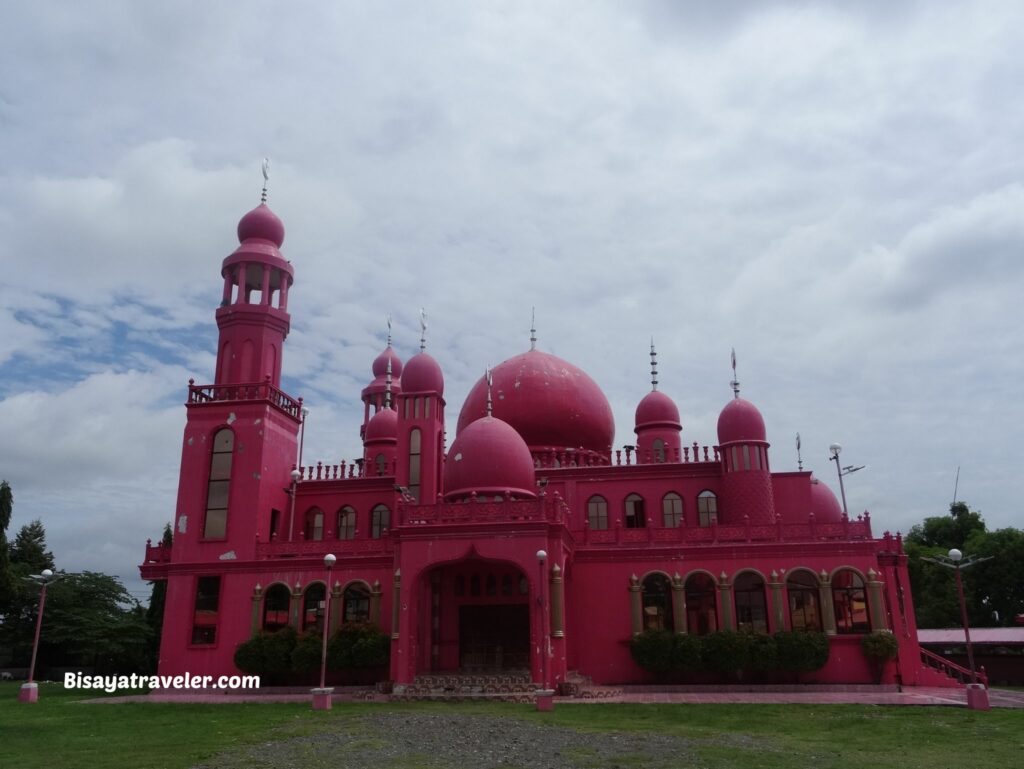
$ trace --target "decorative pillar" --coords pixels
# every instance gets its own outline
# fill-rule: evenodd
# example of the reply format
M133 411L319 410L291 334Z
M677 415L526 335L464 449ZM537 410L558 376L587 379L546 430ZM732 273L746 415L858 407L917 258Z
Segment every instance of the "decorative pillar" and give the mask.
M235 299L235 304L241 304L248 303L248 294L246 286L247 282L247 265L244 261L238 264L238 292Z
M267 265L263 265L262 268L261 293L261 304L266 305L270 305L270 288L271 268Z
M251 635L255 636L259 631L261 627L260 618L260 608L262 596L262 589L258 581L254 588L252 598L251 629Z
M871 630L884 630L889 629L882 592L883 584L878 578L879 574L872 568L868 568L867 597L871 626Z
M718 587L722 629L730 631L735 630L734 615L732 598L733 592L732 587L725 572L723 570L720 575Z
M635 636L640 634L643 630L642 599L642 588L637 577L634 573L629 579L630 602L631 612L632 634Z
M563 609L564 589L562 571L558 564L554 564L551 570L550 581L550 617L551 637L560 638L564 637Z
M823 569L819 574L819 593L821 608L823 626L827 635L836 635L836 628L834 607L833 603L830 577Z
M392 627L391 639L399 639L399 627L401 599L401 574L400 569L395 571L393 583Z
M674 627L677 634L683 634L687 633L684 584L680 574L677 571L673 576L671 581L672 593L672 602Z
M342 592L340 584L337 580L334 585L330 590L330 605L328 634L333 636L339 625L341 620L341 604Z
M297 581L291 595L290 618L290 625L298 631L301 627L302 593L301 583Z
M371 624L379 629L380 625L382 594L381 584L379 580L375 580L371 588L369 604L369 620Z
M772 633L786 630L785 621L785 606L782 589L784 585L779 580L778 572L773 569L770 575L771 581L769 582L771 606L771 614L774 620L774 627L769 629Z

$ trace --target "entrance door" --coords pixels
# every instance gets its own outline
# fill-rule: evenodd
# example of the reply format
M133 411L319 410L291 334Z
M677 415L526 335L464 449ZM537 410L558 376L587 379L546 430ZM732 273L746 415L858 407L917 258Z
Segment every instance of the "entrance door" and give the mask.
M529 608L527 604L499 604L495 605L464 605L459 608L459 641L460 667L465 670L503 670L529 667Z

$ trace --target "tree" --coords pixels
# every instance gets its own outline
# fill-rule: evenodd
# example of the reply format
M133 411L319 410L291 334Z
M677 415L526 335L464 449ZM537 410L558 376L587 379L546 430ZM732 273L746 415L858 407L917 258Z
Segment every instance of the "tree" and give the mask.
M159 661L159 655L167 587L166 579L150 581L152 589L148 608L145 615L146 621L152 632L148 646L149 669L156 671ZM162 545L171 546L173 539L173 533L170 523L166 523L162 537Z
M10 560L10 552L6 534L13 513L13 494L8 481L4 480L0 484L0 619L6 615L13 596L14 580Z
M10 559L12 564L19 564L31 574L39 574L45 569L54 569L54 560L52 552L46 550L45 530L41 521L37 519L21 527L14 541L10 546Z

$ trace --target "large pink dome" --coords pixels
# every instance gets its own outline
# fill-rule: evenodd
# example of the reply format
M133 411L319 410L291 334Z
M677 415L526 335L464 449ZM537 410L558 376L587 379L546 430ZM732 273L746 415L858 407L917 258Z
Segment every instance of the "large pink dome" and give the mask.
M396 411L390 408L384 408L373 415L367 424L364 437L364 443L396 442L398 430L398 416Z
M536 495L534 464L528 447L518 433L507 423L493 417L484 417L475 421L460 431L446 458L444 472L445 497L450 499L464 497L474 492L481 496L504 495L507 490L515 497L532 497Z
M810 482L811 486L811 510L814 514L816 522L833 523L840 522L843 514L841 506L835 495L829 487L818 479L811 476Z
M278 249L282 246L285 235L285 230L282 222L265 203L261 204L243 216L239 222L237 230L238 238L240 243L253 238L262 239L272 242Z
M389 345L372 363L372 372L375 378L386 378L388 361L390 360L393 380L397 380L401 376L403 369L403 363L393 348Z
M652 390L638 404L635 414L635 429L639 430L648 427L670 427L681 429L680 416L677 406L669 396L657 390Z
M608 456L614 436L614 420L609 403L600 388L584 371L555 356L534 349L501 363L492 370L493 383L492 387L493 415L507 423L519 434L532 451L549 450L583 449ZM460 412L457 428L459 436L472 423L486 414L487 382L482 377L471 390Z
M721 411L717 425L717 429L719 444L723 445L734 442L742 442L746 441L761 442L766 442L766 432L763 418L757 408L750 402L738 397L729 402Z
M443 396L444 386L444 380L440 365L428 353L420 352L412 357L406 364L401 379L402 392L408 394L423 392L435 392Z

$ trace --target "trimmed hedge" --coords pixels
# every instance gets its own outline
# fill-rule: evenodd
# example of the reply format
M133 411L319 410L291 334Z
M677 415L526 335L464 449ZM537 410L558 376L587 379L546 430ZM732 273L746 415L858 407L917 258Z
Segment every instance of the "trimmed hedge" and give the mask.
M260 675L270 682L279 682L295 674L305 674L319 669L322 652L322 635L314 630L300 635L290 626L273 633L262 632L237 646L234 657L235 665L244 672ZM390 657L390 639L376 627L368 624L349 623L341 626L328 643L327 669L333 671L386 667Z
M701 636L659 630L642 632L631 640L631 654L639 666L660 677L667 677L686 672L710 671L731 678L747 672L760 673L784 672L797 673L812 672L821 668L828 662L829 644L826 634L818 632L780 632L773 635L721 631Z
M877 630L863 636L861 640L862 651L869 660L873 662L882 663L894 659L898 656L899 647L898 642L893 633L887 630Z

